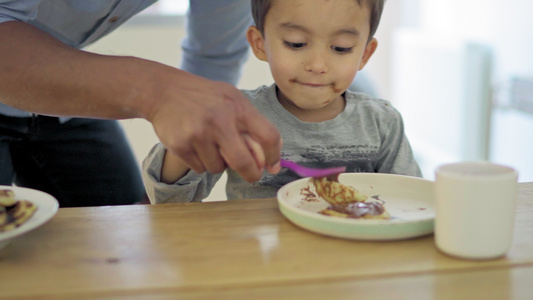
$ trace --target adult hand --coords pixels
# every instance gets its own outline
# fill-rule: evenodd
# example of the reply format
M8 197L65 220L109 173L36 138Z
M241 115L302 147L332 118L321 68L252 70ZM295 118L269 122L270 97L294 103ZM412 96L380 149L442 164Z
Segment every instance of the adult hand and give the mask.
M152 123L159 138L169 151L180 157L190 168L199 173L206 171L217 173L228 167L236 171L246 180L251 182L260 179L265 166L270 173L278 173L281 145L279 132L269 121L256 110L238 89L226 83L212 81L181 71L175 71L166 78L173 81L165 80L167 96L163 96L154 102L154 106L147 119ZM261 146L265 156L259 159L248 146L244 136L249 136Z

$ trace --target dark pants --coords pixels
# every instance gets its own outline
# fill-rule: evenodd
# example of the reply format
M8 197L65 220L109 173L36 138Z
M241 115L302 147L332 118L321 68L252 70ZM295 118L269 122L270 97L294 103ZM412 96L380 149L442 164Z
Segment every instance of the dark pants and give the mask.
M14 183L18 186L31 188L43 191L52 195L59 201L61 207L130 204L141 202L145 194L139 168L118 121L74 118L62 124L56 117L38 116L27 118L7 117L0 114L0 185L10 185Z

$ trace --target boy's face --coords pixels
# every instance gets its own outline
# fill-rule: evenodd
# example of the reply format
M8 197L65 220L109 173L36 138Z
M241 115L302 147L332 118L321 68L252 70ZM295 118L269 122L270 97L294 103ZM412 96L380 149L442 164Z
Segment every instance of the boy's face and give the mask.
M342 94L350 85L358 70L362 69L378 45L375 39L367 44L370 28L370 15L369 8L365 6L360 6L356 0L276 0L273 4L265 19L264 30L264 39L254 26L248 31L248 39L256 56L262 60L268 61L270 66L273 77L282 94L281 96L299 108L307 110L321 109L340 99Z

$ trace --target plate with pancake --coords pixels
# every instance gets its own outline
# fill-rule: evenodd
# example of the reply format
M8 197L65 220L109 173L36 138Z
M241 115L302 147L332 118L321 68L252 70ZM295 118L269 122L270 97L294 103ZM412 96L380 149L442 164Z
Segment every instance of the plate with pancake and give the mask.
M32 230L42 225L53 217L56 213L59 207L58 201L52 196L44 192L32 189L12 186L4 186L0 185L0 249L6 246L11 240Z
M383 241L407 239L427 235L433 233L435 216L433 192L433 181L415 177L391 174L373 173L341 173L338 178L338 182L342 186L355 191L366 198L365 202L356 202L364 206L371 203L385 208L386 212L376 217L367 218L351 215L324 212L331 212L332 205L318 195L313 178L303 178L287 184L278 191L277 196L280 211L289 221L302 228L319 234L341 238L360 240Z

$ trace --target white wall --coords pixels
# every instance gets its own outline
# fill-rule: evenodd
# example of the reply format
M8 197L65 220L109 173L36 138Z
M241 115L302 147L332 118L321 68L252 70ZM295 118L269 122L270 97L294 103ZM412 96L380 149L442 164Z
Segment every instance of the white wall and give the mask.
M533 21L531 14L533 10L533 0L492 1L482 0L451 0L443 1L421 0L397 0L387 1L377 37L380 43L378 51L369 64L370 72L378 85L382 96L400 108L407 125L415 118L419 118L427 112L434 113L435 107L445 107L446 101L432 106L431 101L441 101L444 96L435 90L429 91L427 98L413 100L413 106L404 107L398 101L398 86L403 84L398 76L409 79L418 78L416 73L422 67L429 71L434 66L442 65L443 61L435 52L434 61L425 61L427 66L422 66L423 56L409 65L399 57L394 43L399 31L409 30L431 36L440 38L442 43L450 43L448 50L456 46L450 45L457 41L480 44L490 51L490 65L488 86L484 92L486 99L486 105L491 109L494 101L508 96L509 82L515 77L533 80ZM488 132L485 151L491 161L510 165L519 171L521 181L533 181L533 156L528 154L533 152L533 115L511 108L495 107L489 115L485 127L481 132ZM421 78L413 87L402 86L403 91L416 95L439 86L449 86L447 95L459 97L460 93L453 90L462 88L455 78L446 77L452 74L446 70L440 77ZM436 138L450 125L439 121L448 117L444 113L449 113L449 109L443 109L441 113L432 118L443 124L427 123L428 127L442 127L440 131L429 130L436 135L425 140ZM457 110L447 118L453 122L453 117L469 112ZM427 166L425 177L432 178L433 166ZM406 127L408 137L416 135L416 131ZM392 67L401 65L403 69L395 73ZM456 106L458 98L450 99L451 106ZM465 145L449 145L450 148L459 148ZM421 55L430 55L419 48ZM456 78L465 75L456 73ZM465 106L471 106L471 103L465 102ZM457 63L460 59L456 59L452 64ZM441 72L434 68L435 73ZM422 151L426 149L414 149Z
M533 59L531 53L533 53L533 20L531 16L533 12L533 0L514 0L498 1L476 0L448 0L446 1L422 1L423 18L422 25L426 30L436 32L443 32L473 39L489 44L494 48L495 55L494 66L494 82L505 81L510 76L516 75L533 77Z
M426 31L455 36L480 42L492 48L491 101L497 101L496 97L505 97L510 80L514 77L524 78L533 81L533 20L531 16L533 12L533 1L529 0L490 1L484 0L448 0L446 1L420 1L421 7L421 28ZM533 114L510 108L494 107L492 115L489 148L489 156L491 161L507 164L516 168L519 172L520 181L533 181L533 124ZM530 100L533 94L529 94Z

